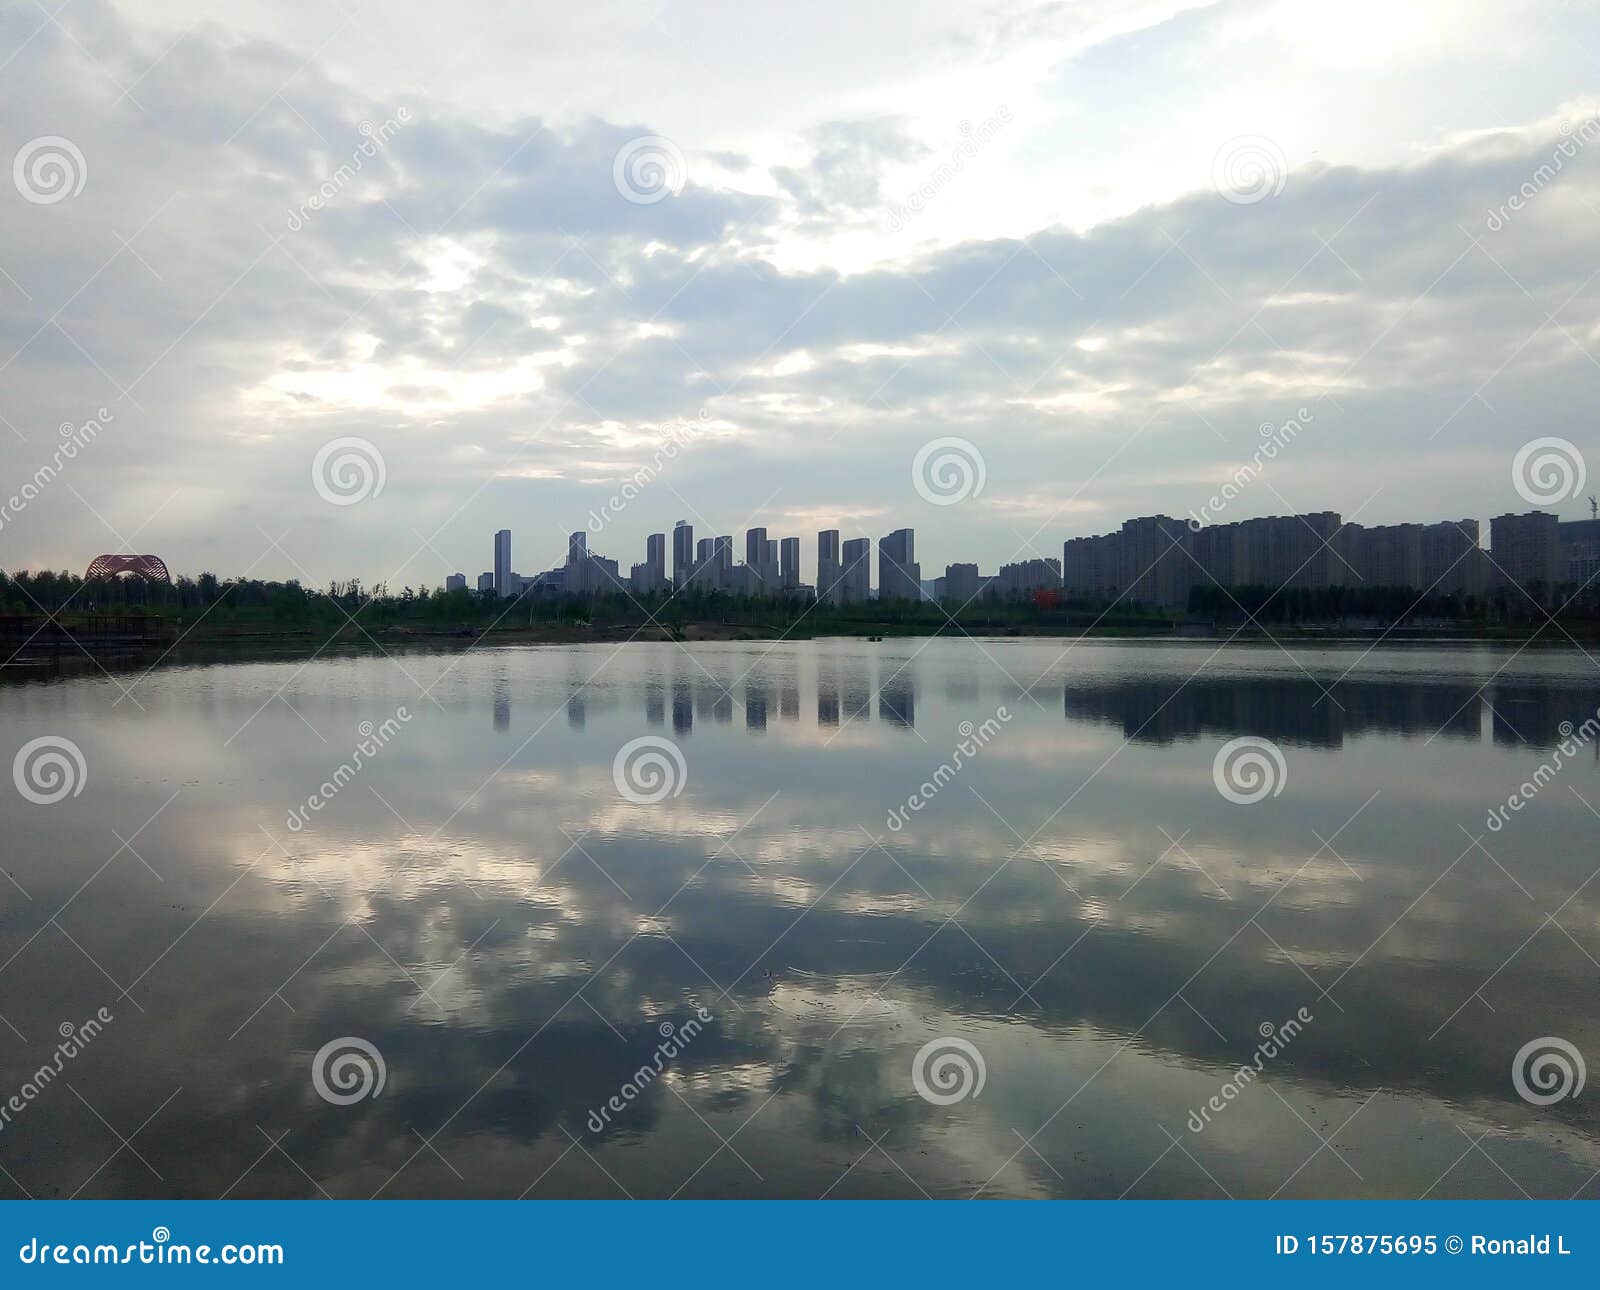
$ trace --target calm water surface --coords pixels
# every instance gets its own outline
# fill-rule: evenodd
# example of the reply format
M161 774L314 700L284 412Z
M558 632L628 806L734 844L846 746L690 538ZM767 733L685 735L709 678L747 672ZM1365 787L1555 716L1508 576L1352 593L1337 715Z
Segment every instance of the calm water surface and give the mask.
M134 673L0 686L5 758L40 736L69 738L83 753L82 792L49 805L0 792L0 1100L29 1084L0 1126L0 1193L42 1196L1519 1196L1596 1196L1600 1149L1596 1089L1540 1107L1518 1095L1512 1061L1529 1039L1558 1036L1600 1062L1599 766L1593 742L1566 758L1557 744L1600 706L1600 670L1582 653L1480 646L1279 648L1099 642L898 640L533 648L189 667ZM1219 750L1240 736L1269 740L1283 759L1261 801L1231 802L1213 778ZM384 1083L345 1105L325 1099L355 1067L315 1063L325 1044L354 1038L378 1055ZM61 1031L105 1011L112 1018L73 1056L58 1058ZM1488 813L1559 760L1498 832ZM616 758L642 736L655 766Z

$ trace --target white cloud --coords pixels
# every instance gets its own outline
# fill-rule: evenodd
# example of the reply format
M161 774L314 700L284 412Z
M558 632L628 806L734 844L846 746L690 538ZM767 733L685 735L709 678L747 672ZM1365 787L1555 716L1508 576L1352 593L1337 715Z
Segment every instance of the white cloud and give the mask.
M1183 512L1252 447L1258 424L1316 402L1315 428L1273 465L1261 509L1367 508L1363 520L1492 514L1519 504L1499 463L1538 433L1585 440L1572 411L1592 404L1600 374L1600 304L1594 285L1600 157L1580 148L1499 232L1485 225L1587 113L1569 46L1594 32L1588 11L1547 14L1508 37L1499 18L1454 25L1462 67L1495 65L1500 41L1543 64L1475 92L1400 25L1380 57L1331 47L1297 5L1041 7L902 16L897 50L891 17L860 17L859 48L830 63L810 27L785 44L771 16L630 18L611 47L578 56L589 18L568 15L494 114L479 108L532 38L516 24L446 40L436 8L314 45L338 19L319 10L241 7L231 29L81 3L42 29L26 9L0 10L0 112L8 157L38 135L69 137L86 158L84 191L50 206L0 191L0 414L0 466L7 481L30 477L58 425L114 405L116 429L0 536L0 567L77 565L119 542L84 505L180 568L240 572L262 555L264 526L316 576L438 582L448 570L411 535L423 532L455 568L481 567L492 530L510 524L525 571L557 559L564 533L649 456L662 426L706 412L715 431L677 458L606 534L624 564L690 505L724 532L764 519L808 534L832 515L880 530L916 523L925 571L968 557L991 569L1028 537L1040 550L1129 513ZM930 509L913 492L907 464L922 442L957 433L983 450L995 505ZM383 497L333 514L308 486L316 447L343 434L378 443L389 467ZM1291 167L1277 196L1240 206L1209 189L1212 157L1229 130L1277 138ZM690 164L682 193L647 206L621 199L612 160L630 138L676 130ZM715 88L717 130L684 103L707 78L682 76L656 118L636 95L691 45L702 60L743 52L764 31L768 75L742 63ZM892 207L945 158L962 114L994 111L999 67L1017 114L967 166L942 172L923 213L896 233ZM371 51L391 46L474 68L427 84ZM392 120L403 106L409 120L356 169L339 172L363 144L360 123ZM1420 104L1358 129L1354 104L1381 118L1400 86ZM599 91L584 94L570 65L547 86L534 71L577 59ZM1284 87L1314 60L1354 76ZM324 204L294 232L288 216L331 186ZM639 73L624 86L596 74L612 65ZM256 572L291 574L274 554Z

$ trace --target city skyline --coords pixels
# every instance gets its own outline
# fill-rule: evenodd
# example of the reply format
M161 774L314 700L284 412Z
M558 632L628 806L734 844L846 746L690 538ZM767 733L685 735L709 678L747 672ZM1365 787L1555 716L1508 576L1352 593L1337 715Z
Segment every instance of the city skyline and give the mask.
M877 538L877 578L871 578L873 538L854 537L842 542L836 527L813 534L814 577L805 582L800 535L769 538L766 525L743 530L744 561L733 561L735 533L697 537L693 522L679 519L671 530L675 560L668 571L666 531L646 535L644 560L622 574L622 560L588 549L589 530L571 531L561 563L531 576L512 571L510 529L494 534L495 570L478 575L477 587L501 596L540 592L552 594L717 592L753 596L811 595L844 604L875 599L968 602L984 595L1021 599L1043 590L1181 609L1194 586L1366 587L1409 588L1439 595L1476 595L1506 586L1550 592L1560 584L1587 585L1600 576L1600 507L1591 497L1588 520L1562 520L1557 512L1538 509L1491 516L1486 536L1476 518L1366 525L1330 511L1255 517L1209 524L1162 515L1132 518L1110 533L1065 538L1060 557L1041 555L1003 562L994 573L983 573L978 562L954 560L924 579L912 528L901 527ZM446 590L467 586L469 575L448 574Z
M1282 7L1261 27L1216 4L1178 13L1113 2L1122 19L1097 26L1068 11L948 14L890 25L852 14L850 41L894 57L838 67L790 101L757 92L748 32L715 33L749 99L717 112L677 83L571 75L591 14L513 54L484 43L474 61L496 93L459 85L443 100L417 74L441 15L422 10L399 37L409 56L382 65L288 15L230 14L249 39L177 18L178 0L72 7L41 29L25 7L0 10L0 58L22 49L1 89L14 177L3 198L15 256L0 252L5 382L0 474L7 495L51 461L62 426L104 426L0 534L5 567L76 567L82 545L174 552L181 565L323 580L361 568L371 580L437 585L491 531L529 516L601 514L641 474L660 490L659 524L745 496L773 533L924 531L923 564L1005 562L1040 525L1053 539L1114 529L1126 516L1196 510L1258 450L1260 425L1311 416L1260 483L1256 514L1334 507L1373 523L1427 513L1436 495L1481 518L1507 509L1502 461L1541 435L1597 446L1572 423L1597 392L1600 286L1571 269L1592 257L1600 113L1584 51L1600 43L1600 16L1573 5L1535 25L1474 4L1441 63L1414 23L1365 4L1332 23ZM982 485L969 506L939 509L916 494L910 465L929 442L965 438L983 453ZM313 472L361 443L373 485L357 506ZM1368 112L1341 112L1330 66L1360 62ZM666 185L630 188L626 150L651 139ZM29 159L60 161L68 181L60 194L31 185ZM612 545L634 557L644 533L624 514ZM106 77L153 91L109 106ZM648 31L626 23L612 36L643 57ZM1227 90L1191 72L1231 65ZM508 75L534 56L550 78ZM280 67L305 69L280 95Z
M775 0L497 4L20 0L0 7L0 718L4 741L0 1196L55 1201L2 1222L22 1265L362 1267L363 1275L530 1264L518 1201L571 1200L558 1219L626 1200L828 1200L815 1265L860 1251L901 1279L995 1261L948 1224L893 1245L852 1217L863 1200L1039 1199L1057 1208L885 1210L1011 1221L1075 1215L1105 1268L1477 1279L1549 1255L1581 1273L1600 1189L1594 990L1600 968L1600 433L1600 0L896 0L800 6ZM668 1281L734 1279L689 1269L681 1223Z

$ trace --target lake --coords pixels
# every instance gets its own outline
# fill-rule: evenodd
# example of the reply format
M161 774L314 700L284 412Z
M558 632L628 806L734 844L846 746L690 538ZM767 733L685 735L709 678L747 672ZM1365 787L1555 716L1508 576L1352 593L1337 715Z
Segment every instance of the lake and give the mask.
M1600 1166L1600 1096L1579 1088L1582 1059L1600 1060L1600 760L1589 720L1600 706L1600 668L1581 651L1489 645L1234 645L1020 639L551 646L163 667L0 685L0 723L14 778L0 795L0 1194L48 1197L1321 1197L1595 1197Z

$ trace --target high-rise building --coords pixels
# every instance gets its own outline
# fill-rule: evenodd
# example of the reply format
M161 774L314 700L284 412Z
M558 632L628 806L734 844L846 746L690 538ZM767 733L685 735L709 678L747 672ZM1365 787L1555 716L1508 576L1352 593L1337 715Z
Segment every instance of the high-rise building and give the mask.
M1066 540L1062 548L1062 587L1070 594L1171 608L1185 607L1191 587L1406 587L1420 594L1459 594L1478 590L1483 582L1476 520L1366 527L1343 523L1334 511L1299 515L1262 517L1193 529L1164 515L1128 520L1117 533Z
M568 557L563 569L565 593L579 595L625 591L626 587L621 578L617 561L587 550L587 535L584 530L569 534Z
M718 578L715 566L715 556L716 538L700 538L696 543L692 572L693 585L700 591L707 591L724 589L724 583Z
M460 573L454 573L447 575L445 581L445 589L447 593L458 590L464 590L466 585L466 578L464 574Z
M1121 534L1071 538L1064 543L1062 565L1064 590L1090 598L1113 600L1120 592L1119 577Z
M837 587L840 571L840 546L838 529L819 531L817 536L818 548L816 593L819 600L837 600Z
M658 533L647 535L646 546L646 560L641 564L631 566L630 583L637 594L655 594L665 589L666 579L665 552L665 534Z
M1002 565L992 585L992 593L1004 599L1026 599L1043 590L1059 590L1062 584L1060 566L1057 560L1052 557L1034 559ZM977 566L964 566L973 570L973 583L977 581Z
M1191 534L1186 522L1162 515L1126 520L1122 525L1117 584L1128 602L1164 606L1182 606L1187 604L1196 566L1188 553Z
M1592 583L1600 579L1600 518L1558 523L1558 534L1560 550L1559 564L1560 578L1564 582L1592 590Z
M846 540L842 547L842 560L835 599L842 603L862 603L870 598L870 540L865 538Z
M1547 598L1562 579L1560 529L1557 517L1551 513L1535 511L1520 515L1506 514L1491 518L1490 558L1496 571L1496 581L1502 585L1511 584Z
M587 550L587 531L579 530L569 534L567 557L565 564L566 572L566 590L573 594L583 594L597 590L592 581L590 563Z
M777 589L779 579L777 543L768 539L764 526L747 529L745 539L745 578L747 585L742 589L748 594L769 594Z
M493 587L494 593L502 597L513 595L514 591L511 584L512 567L511 544L512 535L510 529L504 529L497 532L494 538Z
M1395 525L1362 526L1352 524L1342 531L1338 545L1341 567L1338 573L1355 576L1342 578L1343 582L1375 587L1420 589L1428 585L1423 578L1423 526L1412 522Z
M780 583L783 588L791 590L800 586L800 539L796 537L787 537L780 540Z
M920 570L914 556L914 530L904 527L879 540L879 600L921 601Z
M1419 591L1428 590L1438 594L1475 594L1482 591L1485 562L1480 543L1480 528L1477 520L1464 519L1421 525L1421 559Z
M715 589L723 591L733 591L742 589L742 584L736 587L735 569L733 557L733 535L720 535L713 538L710 554L710 565L706 575L709 585Z
M681 590L686 587L693 571L694 557L694 528L687 520L678 520L673 531L673 582L676 589Z
M484 572L477 577L477 590L481 593L492 593L495 589L495 576L493 572Z
M958 606L967 604L978 597L980 586L979 568L976 564L968 563L948 564L944 578L940 580L943 584L938 599L953 602Z

